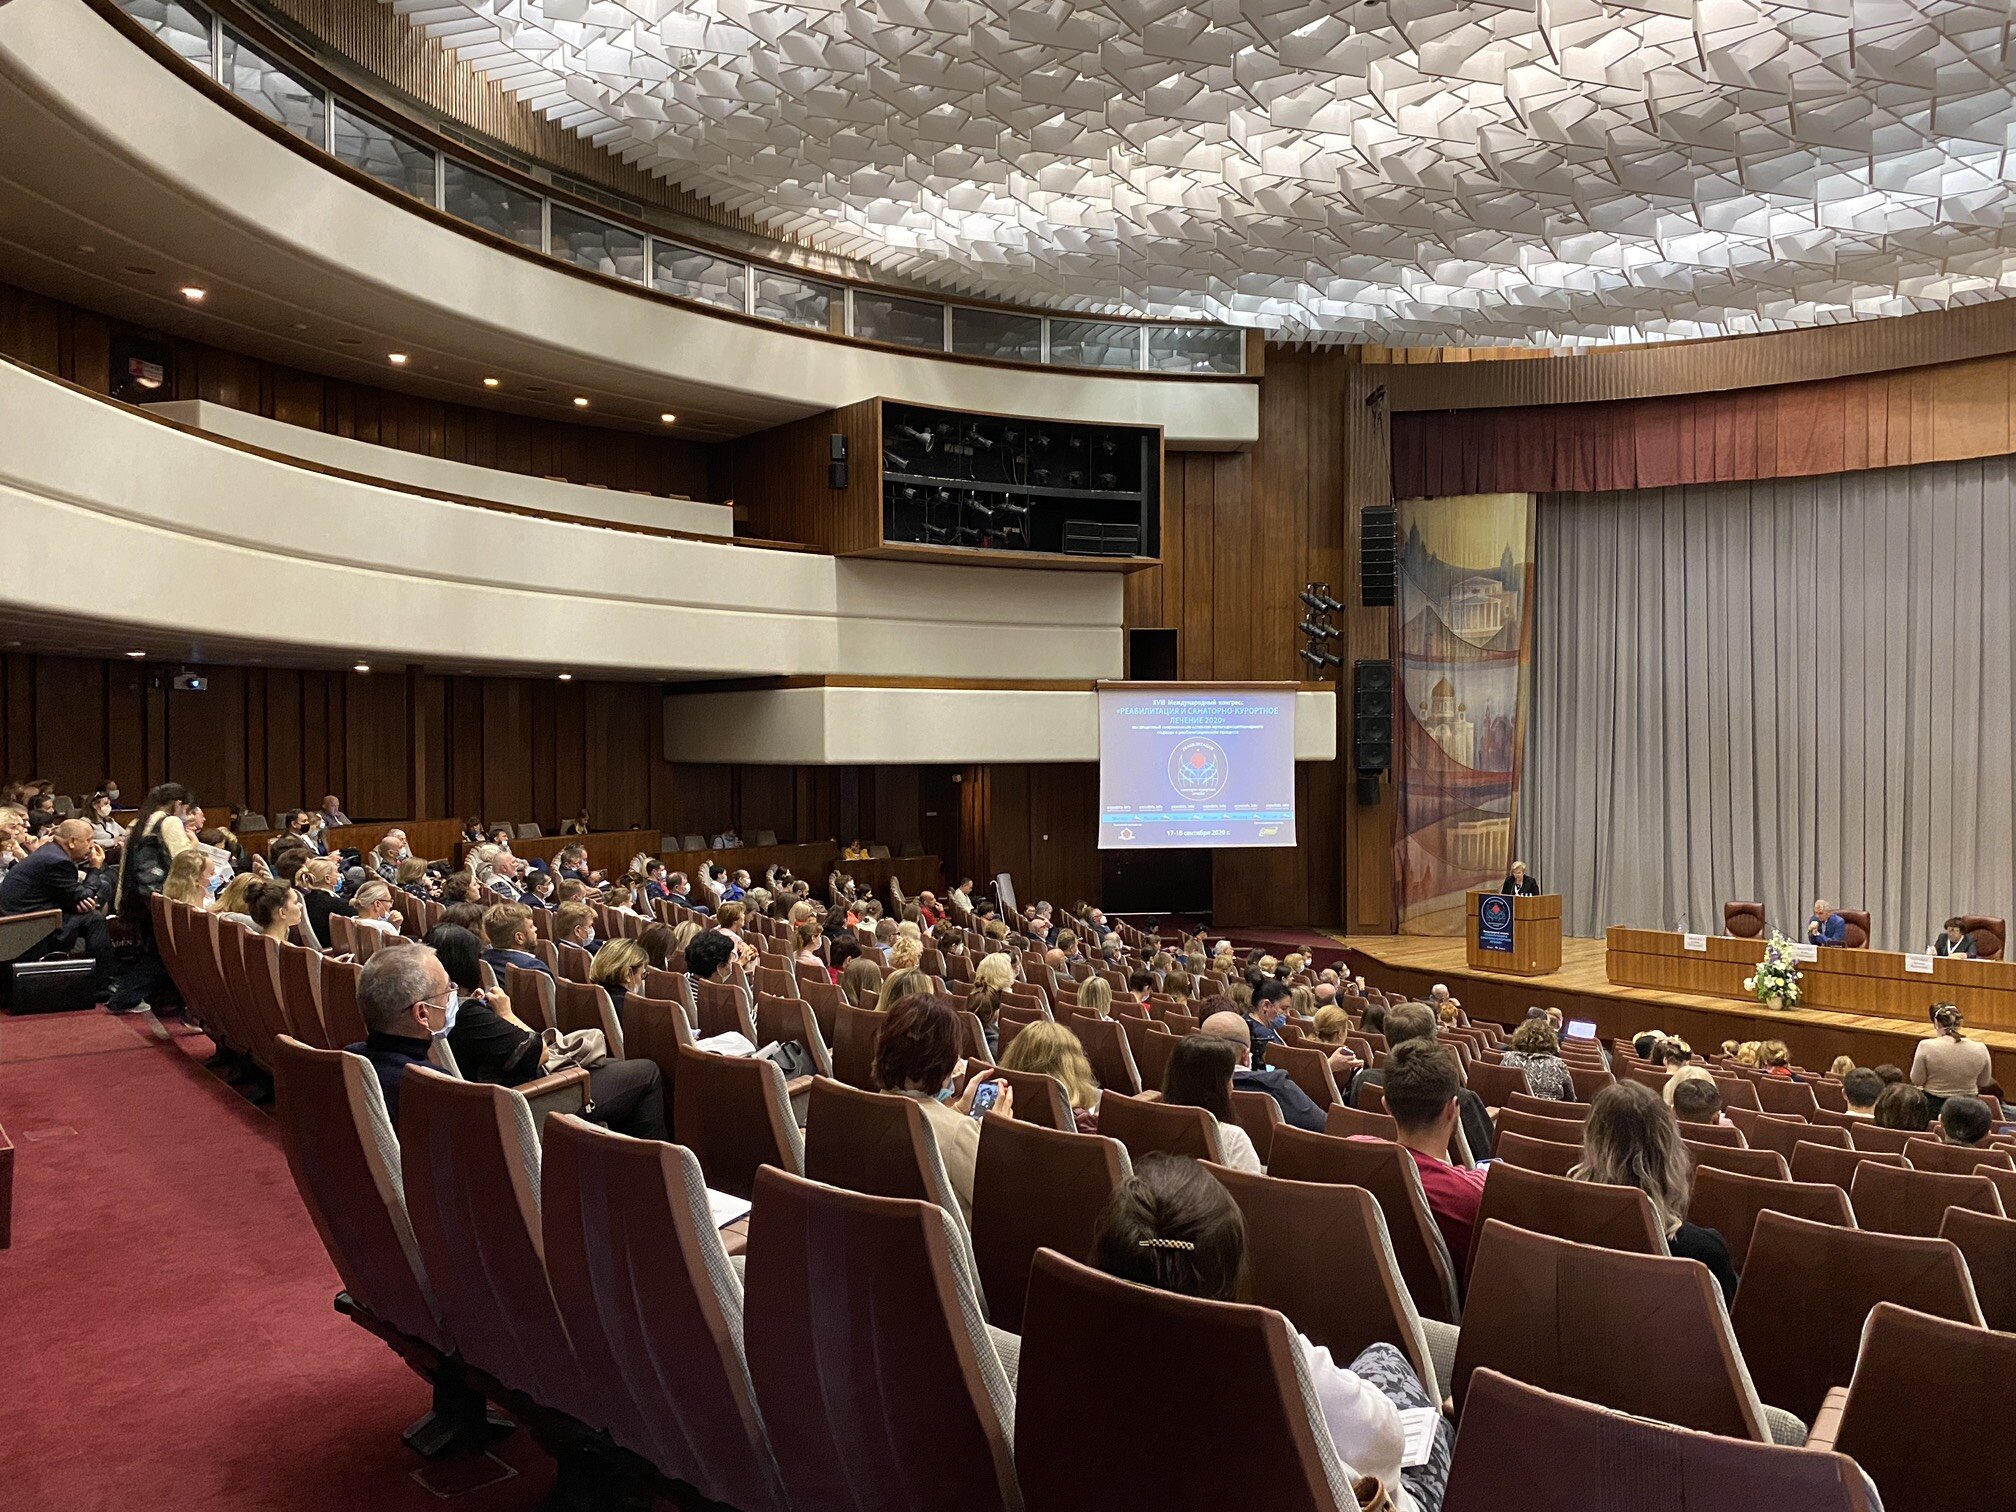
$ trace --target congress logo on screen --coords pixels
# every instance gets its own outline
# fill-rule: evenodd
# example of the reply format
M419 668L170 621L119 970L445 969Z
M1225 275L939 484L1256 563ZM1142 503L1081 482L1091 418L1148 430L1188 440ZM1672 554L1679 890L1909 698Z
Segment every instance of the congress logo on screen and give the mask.
M1190 738L1179 743L1172 752L1170 760L1170 781L1179 795L1191 801L1206 801L1218 795L1226 786L1229 761L1223 749L1214 741L1204 738Z

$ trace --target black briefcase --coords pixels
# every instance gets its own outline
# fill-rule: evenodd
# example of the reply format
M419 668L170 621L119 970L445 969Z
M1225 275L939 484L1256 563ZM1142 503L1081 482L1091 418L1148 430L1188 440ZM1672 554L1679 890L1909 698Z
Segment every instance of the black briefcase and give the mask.
M91 958L56 958L32 962L17 962L7 968L7 1011L13 1014L81 1011L93 1008L99 996L92 985L97 963Z

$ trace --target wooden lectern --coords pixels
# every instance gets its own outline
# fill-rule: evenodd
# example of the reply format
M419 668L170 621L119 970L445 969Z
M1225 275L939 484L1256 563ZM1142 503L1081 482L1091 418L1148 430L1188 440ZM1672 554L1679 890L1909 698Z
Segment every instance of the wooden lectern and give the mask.
M1471 968L1532 977L1559 971L1561 964L1561 901L1559 895L1508 896L1495 891L1473 890L1466 893L1466 961ZM1509 934L1509 949L1485 948L1485 937L1503 938Z

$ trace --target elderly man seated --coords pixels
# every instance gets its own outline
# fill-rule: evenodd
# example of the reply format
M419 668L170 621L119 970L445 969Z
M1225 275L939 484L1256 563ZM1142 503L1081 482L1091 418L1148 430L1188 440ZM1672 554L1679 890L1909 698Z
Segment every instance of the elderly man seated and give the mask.
M1326 1129L1327 1111L1319 1108L1289 1077L1286 1071L1277 1067L1257 1068L1253 1067L1251 1025L1243 1015L1230 1011L1210 1014L1201 1025L1202 1033L1226 1040L1238 1049L1240 1059L1232 1077L1235 1090L1264 1091L1275 1100L1285 1121L1298 1128L1321 1133Z
M71 954L80 940L97 965L92 988L100 999L110 990L115 968L115 951L102 910L99 888L84 874L96 858L103 862L87 821L74 817L55 824L49 838L8 869L0 881L0 914L14 915L54 909L63 913L57 929L27 953L24 960Z

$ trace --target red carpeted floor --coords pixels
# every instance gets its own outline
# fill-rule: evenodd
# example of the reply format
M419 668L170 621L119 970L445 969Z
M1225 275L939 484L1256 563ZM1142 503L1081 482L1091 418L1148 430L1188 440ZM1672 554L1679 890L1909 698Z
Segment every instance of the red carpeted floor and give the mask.
M274 1123L201 1067L210 1046L201 1037L162 1044L128 1021L98 1014L0 1020L0 1123L16 1146L13 1245L0 1256L0 1505L10 1512L185 1512L272 1508L300 1512L441 1508L443 1498L411 1478L422 1463L399 1442L400 1431L427 1408L426 1385L385 1347L331 1310L339 1283L292 1185ZM495 1450L519 1474L451 1499L471 1512L509 1512L530 1507L553 1486L550 1461L520 1432Z

